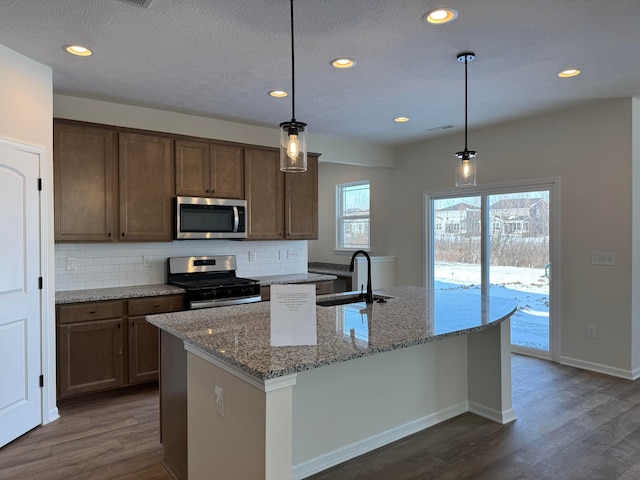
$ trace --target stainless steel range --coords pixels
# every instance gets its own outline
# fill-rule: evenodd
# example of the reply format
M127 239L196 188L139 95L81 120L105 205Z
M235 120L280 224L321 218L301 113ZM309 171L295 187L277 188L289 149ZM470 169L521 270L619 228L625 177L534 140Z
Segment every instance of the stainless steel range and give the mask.
M190 309L196 309L256 302L261 301L261 289L258 280L236 277L237 264L235 255L225 255L223 256L208 256L176 257L168 258L168 283L185 289L187 304Z

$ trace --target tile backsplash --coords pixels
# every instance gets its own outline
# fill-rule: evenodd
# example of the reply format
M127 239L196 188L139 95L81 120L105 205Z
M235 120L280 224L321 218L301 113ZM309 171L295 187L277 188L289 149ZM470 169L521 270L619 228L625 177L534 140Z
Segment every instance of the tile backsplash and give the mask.
M218 240L190 240L161 243L59 243L55 245L55 257L56 291L155 284L166 283L167 257L207 255L236 255L237 265L237 275L247 277L297 273L306 273L308 254L307 241L240 241Z

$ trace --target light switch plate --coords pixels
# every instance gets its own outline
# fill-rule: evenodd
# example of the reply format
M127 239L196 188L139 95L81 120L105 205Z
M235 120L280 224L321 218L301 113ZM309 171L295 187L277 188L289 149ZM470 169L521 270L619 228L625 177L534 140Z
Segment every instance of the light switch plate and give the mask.
M591 252L591 265L615 266L615 254L612 252Z
M67 257L66 270L69 271L76 271L77 269L77 267L76 258L69 257L68 259Z

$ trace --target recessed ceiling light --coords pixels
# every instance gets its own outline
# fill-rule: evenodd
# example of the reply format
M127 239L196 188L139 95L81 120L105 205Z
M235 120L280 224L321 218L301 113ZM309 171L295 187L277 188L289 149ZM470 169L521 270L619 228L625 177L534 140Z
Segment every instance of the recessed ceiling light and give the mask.
M331 61L331 65L335 67L336 68L349 68L353 67L356 63L356 61L349 58L343 57L339 58L337 58Z
M407 117L398 117L394 118L394 121L398 123L404 123L409 121L409 118Z
M424 14L423 19L426 22L432 24L443 24L448 23L456 19L459 13L456 10L448 8L439 8L430 11Z
M78 45L64 45L63 48L65 51L71 54L78 56L88 56L92 55L92 51L82 46Z
M568 69L559 73L558 76L562 78L567 78L576 76L580 74L580 70L576 69Z
M284 91L280 90L273 90L268 92L270 96L278 98L283 98L288 96L288 93Z

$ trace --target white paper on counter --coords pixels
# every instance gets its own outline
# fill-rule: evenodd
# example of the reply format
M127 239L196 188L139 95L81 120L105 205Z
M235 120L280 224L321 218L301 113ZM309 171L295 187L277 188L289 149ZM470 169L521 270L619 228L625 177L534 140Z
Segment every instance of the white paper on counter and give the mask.
M270 306L271 346L317 345L316 314L316 289L315 284L287 284L285 285L271 285L270 290L271 295Z

